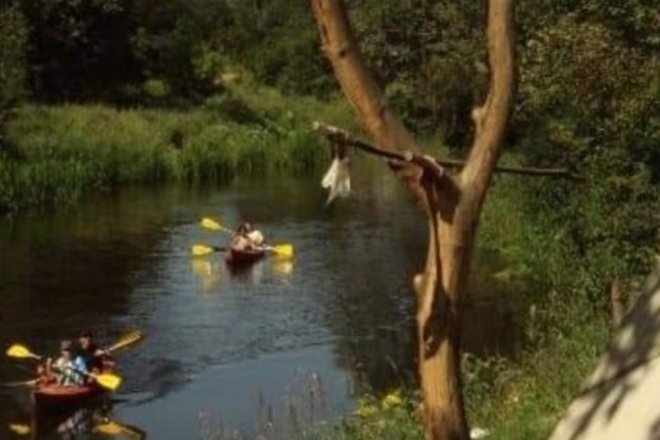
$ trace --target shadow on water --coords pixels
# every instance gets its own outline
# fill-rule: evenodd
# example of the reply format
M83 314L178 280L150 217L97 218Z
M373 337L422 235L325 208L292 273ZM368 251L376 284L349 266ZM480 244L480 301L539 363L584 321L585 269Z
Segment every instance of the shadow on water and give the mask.
M282 396L292 395L285 385L299 382L295 370L317 375L325 384L324 408L315 411L315 420L334 418L351 410L356 394L365 391L379 392L414 381L411 277L421 266L425 248L425 225L396 180L387 174L361 173L355 177L353 197L327 207L318 182L307 178L240 180L223 189L166 188L126 190L115 196L98 197L77 209L47 215L36 214L0 223L0 345L20 340L47 354L60 338L74 336L81 328L94 327L102 343L130 328L141 328L149 336L142 346L119 359L124 382L115 416L142 427L155 439L195 438L200 430L199 414L205 411L248 433L254 433L259 401L270 402L274 416L288 408ZM467 350L480 354L494 349L503 353L512 349L515 325L510 307L500 298L488 269L494 257L482 252L473 282L473 300L465 336ZM193 260L186 254L191 244L226 245L228 236L200 229L198 222L204 215L217 218L230 228L245 220L256 223L271 243L294 243L296 256L291 262L268 257L239 274L229 272L221 252ZM0 362L0 380L13 381L30 375L6 361ZM0 400L0 422L13 415L10 405Z

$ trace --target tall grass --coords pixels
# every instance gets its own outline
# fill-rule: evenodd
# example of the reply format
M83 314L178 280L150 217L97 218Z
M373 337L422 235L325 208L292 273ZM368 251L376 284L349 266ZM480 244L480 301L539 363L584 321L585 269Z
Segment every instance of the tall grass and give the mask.
M574 280L579 274L574 267L570 245L558 228L526 210L523 194L524 182L521 177L497 176L485 205L481 221L478 245L498 252L505 265L494 277L506 286L508 300L513 302L523 315L519 349L513 356L495 355L482 359L468 354L463 360L466 403L470 425L489 430L488 440L537 440L546 439L596 363L599 354L609 338L608 318L602 310L594 307L587 296L576 290ZM418 397L413 394L404 398L401 405L393 407L383 404L386 398L369 398L362 410L328 429L322 429L310 437L316 439L372 440L381 439L423 439ZM515 163L516 157L505 156L503 162Z
M327 157L327 148L321 138L313 133L308 120L285 114L268 113L277 111L270 105L265 109L258 109L258 121L247 124L223 118L215 108L202 108L185 111L172 111L152 109L119 110L101 106L66 105L57 107L32 105L22 108L8 127L9 151L0 151L0 211L11 211L34 205L52 205L75 202L88 192L111 189L130 184L169 181L199 182L204 181L225 181L238 174L266 173L283 171L302 172L315 168Z
M559 332L552 340L530 352L524 352L516 359L493 357L486 359L466 358L464 375L469 419L472 427L487 430L487 440L543 440L548 438L552 430L589 373L593 369L600 349L607 339L607 328L601 320L593 316L584 316L579 313L580 308L563 303L567 316L576 320L574 325L561 329L548 329ZM329 427L322 427L304 438L308 440L370 440L394 439L424 440L419 396L412 394L404 397L397 405L387 404L390 394L380 398L371 397L363 399L356 413Z

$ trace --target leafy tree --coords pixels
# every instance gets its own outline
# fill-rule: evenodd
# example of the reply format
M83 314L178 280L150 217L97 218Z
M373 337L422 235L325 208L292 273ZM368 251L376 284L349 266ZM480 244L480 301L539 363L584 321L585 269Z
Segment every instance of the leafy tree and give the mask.
M217 88L216 79L221 72L222 59L219 55L231 44L230 40L224 38L224 31L232 26L234 20L230 10L224 1L210 0L137 0L132 15L135 31L132 37L132 46L134 54L140 64L141 77L147 86L146 92L155 80L168 92L163 97L165 102L188 101L199 101Z
M28 56L30 89L37 99L48 101L72 101L113 97L118 89L135 75L136 67L131 56L129 34L130 30L129 11L131 4L130 0L57 0L53 1L25 0L19 3L30 25L29 47Z
M25 51L27 36L27 29L24 17L14 3L7 3L0 6L0 146L2 148L4 127L10 116L11 112L24 96L25 64Z
M324 96L331 90L332 80L329 66L320 50L307 0L296 0L284 2L250 1L233 3L232 12L236 21L233 34L237 37L227 54L253 72L257 80L267 84L279 87L285 91Z
M572 245L573 286L579 291L587 293L594 301L602 303L604 284L615 278L629 279L633 274L645 272L647 259L660 239L660 178L657 165L660 154L660 65L656 58L646 56L636 41L632 43L616 29L610 29L607 22L599 19L584 21L579 14L564 16L529 36L521 70L521 94L517 115L518 148L525 153L527 160L536 164L566 165L585 177L582 185L532 183L529 187L530 216L536 214L552 218Z
M364 0L352 2L355 27L365 54L379 81L386 89L386 93L401 112L406 123L429 135L439 133L449 146L464 146L465 140L472 127L470 116L471 108L483 97L487 81L483 38L484 16L481 3L467 1L425 0L389 1Z

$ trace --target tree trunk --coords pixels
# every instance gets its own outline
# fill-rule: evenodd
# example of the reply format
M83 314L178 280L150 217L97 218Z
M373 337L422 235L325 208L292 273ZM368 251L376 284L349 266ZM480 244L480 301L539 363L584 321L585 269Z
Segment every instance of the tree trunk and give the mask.
M621 289L621 284L619 278L614 278L611 282L609 287L609 296L611 308L611 325L614 329L618 328L622 321L625 314L625 304L623 299L623 295Z
M426 438L430 440L468 440L469 434L463 400L460 365L460 352L462 313L461 309L467 290L467 282L478 219L500 150L502 141L512 105L515 87L513 0L489 0L487 35L491 73L489 94L484 105L472 111L476 127L474 143L464 167L457 176L437 172L437 163L427 167L417 162L407 161L395 167L427 214L429 227L428 254L424 272L416 276L413 283L417 302L419 369L424 405ZM386 102L371 73L365 65L350 28L342 0L311 0L323 46L344 93L361 119L363 124L378 145L390 150L417 150L415 140Z
M429 226L431 239L424 273L417 275L414 285L417 298L418 363L424 406L426 439L464 440L469 438L469 431L464 409L460 367L461 315L461 303L459 299L461 291L466 285L465 281L469 262L468 250L465 246L443 245L443 243L453 243L447 239L453 236L453 230L439 219L430 219Z

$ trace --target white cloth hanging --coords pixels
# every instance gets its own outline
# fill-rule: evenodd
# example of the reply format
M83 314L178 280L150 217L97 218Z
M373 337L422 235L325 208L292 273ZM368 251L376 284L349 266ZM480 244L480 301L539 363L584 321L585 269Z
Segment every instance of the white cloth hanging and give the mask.
M341 158L337 157L334 158L328 170L322 180L321 185L324 188L329 189L329 195L326 204L330 204L336 197L346 197L350 194L351 186L350 182L349 163L348 157L345 156Z

